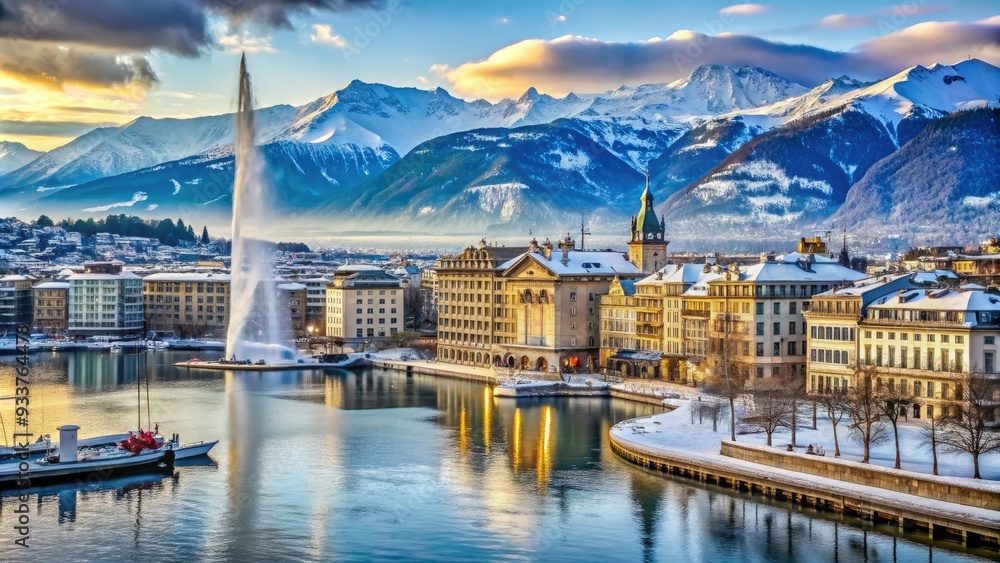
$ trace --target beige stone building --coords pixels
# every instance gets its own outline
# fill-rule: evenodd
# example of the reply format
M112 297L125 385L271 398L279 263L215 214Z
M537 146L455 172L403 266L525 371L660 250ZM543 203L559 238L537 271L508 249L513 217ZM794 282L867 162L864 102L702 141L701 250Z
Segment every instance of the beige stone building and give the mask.
M404 330L404 304L405 294L402 281L379 267L362 265L351 265L338 268L326 291L327 304L326 335L333 338L341 338L349 345L356 349L371 341L392 336Z
M501 265L506 293L505 306L496 340L491 348L489 361L536 371L560 371L594 370L599 363L600 339L600 296L607 294L615 279L638 276L639 270L623 253L610 251L575 251L575 242L568 236L559 242L557 250L548 241L538 246L533 240L527 252Z
M875 366L880 383L899 388L915 397L911 415L915 418L940 416L962 397L961 381L972 370L982 371L991 376L1000 377L997 364L1000 334L1000 295L977 288L963 289L938 288L906 290L878 299L867 308L859 327L859 358L863 363Z
M60 333L68 330L68 300L69 282L61 281L48 281L33 285L34 305L34 327L47 333Z
M487 366L492 364L492 346L502 338L510 338L514 330L507 307L508 295L501 265L527 251L529 247L510 247L490 246L484 239L475 247L469 246L460 253L439 259L431 276L424 276L425 280L434 278L438 317L438 358L442 361L467 365Z
M607 293L615 279L636 277L640 270L621 252L576 250L574 241L568 236L556 244L534 240L525 248L490 247L483 241L478 248L469 248L459 255L442 258L437 266L438 288L438 356L441 361L479 366L506 365L533 371L582 370L593 369L599 361L599 297Z
M694 383L713 373L724 373L726 369L750 378L805 376L806 370L807 337L804 313L813 294L828 291L832 286L862 278L863 274L842 266L830 258L796 252L782 256L762 255L758 263L742 266L734 262L724 267L717 264L669 264L635 284L636 292L631 298L636 320L634 350L609 345L602 353L602 367L621 376L658 377L685 383ZM657 338L661 340L658 350L652 340Z
M809 327L807 346L809 353L807 372L807 391L812 392L841 391L847 387L853 379L860 352L859 323L868 306L877 299L900 290L915 287L910 274L894 274L861 279L817 295L812 298L809 310L803 314Z
M164 272L143 277L144 313L149 331L172 332L183 338L206 337L224 337L228 327L230 312L230 275L226 273L200 273Z

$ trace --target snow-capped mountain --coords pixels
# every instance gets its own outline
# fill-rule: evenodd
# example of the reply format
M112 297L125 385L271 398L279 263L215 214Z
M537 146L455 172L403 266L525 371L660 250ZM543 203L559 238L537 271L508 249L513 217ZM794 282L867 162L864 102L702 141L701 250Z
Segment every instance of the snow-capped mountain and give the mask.
M1000 109L977 109L952 114L930 124L902 148L876 163L849 191L843 206L825 222L836 227L873 234L912 233L919 237L921 232L959 230L968 235L979 237L994 236L1000 220L1000 126Z
M666 84L648 84L633 88L620 88L605 96L598 96L583 115L588 116L640 116L652 121L668 119L680 121L697 120L734 111L759 107L805 93L808 89L763 69L751 67L730 68L718 65L705 65L695 68L688 77Z
M673 238L696 237L754 238L761 232L792 239L840 210L845 201L880 184L867 178L891 158L919 159L921 151L938 150L938 141L913 144L935 125L960 110L1000 104L1000 68L971 59L951 66L913 67L878 82L864 83L842 75L809 89L762 69L701 66L683 80L556 98L530 88L516 100L461 100L443 89L423 90L354 81L344 88L301 107L279 106L260 110L261 144L281 215L367 229L384 228L388 219L398 231L426 232L485 229L518 233L542 225L566 227L588 213L594 229L623 230L647 171ZM116 210L155 216L227 216L234 169L231 151L232 115L190 120L139 119L122 127L97 129L0 177L0 195L26 213L49 212L72 216ZM968 112L950 128L986 129L986 112ZM947 150L941 159L925 157L946 171L950 165L969 167L968 161ZM972 191L968 202L990 209L992 195ZM983 179L1000 167L999 159L985 159ZM966 217L948 198L939 212ZM835 214L843 222L863 220Z
M33 161L45 153L33 150L18 142L0 141L0 175L4 174L21 167Z
M45 193L38 199L21 204L26 213L48 212L77 217L82 213L127 212L141 215L190 217L206 223L229 218L235 167L232 153L217 157L201 155L159 165L125 174L103 178L61 190ZM270 175L263 180L270 183L275 196L268 206L288 218L307 212L318 213L316 202L331 201L351 195L353 186L370 176L377 176L400 157L389 147L377 149L355 145L326 145L274 141L261 148Z
M852 80L832 80L801 96L739 114L742 118L763 128L775 127L747 142L716 165L712 170L675 194L663 205L666 216L680 236L697 233L729 237L751 231L798 230L821 221L839 209L849 190L878 161L896 152L930 123L955 111L1000 101L1000 69L975 59L952 66L914 67L881 81L855 88Z
M49 189L84 183L96 179L124 173L228 146L232 141L235 123L232 114L186 119L140 117L119 127L98 128L46 154L3 177L0 182L9 189L27 189L45 191ZM256 121L260 139L267 140L284 130L296 111L292 106L281 105L256 111Z
M355 203L346 215L364 223L451 232L508 231L526 232L533 228L562 228L579 221L579 214L585 210L598 225L612 218L623 221L637 200L644 181L639 173L608 150L573 127L570 119L549 124L513 128L481 129L437 138L421 144L381 175L358 185Z

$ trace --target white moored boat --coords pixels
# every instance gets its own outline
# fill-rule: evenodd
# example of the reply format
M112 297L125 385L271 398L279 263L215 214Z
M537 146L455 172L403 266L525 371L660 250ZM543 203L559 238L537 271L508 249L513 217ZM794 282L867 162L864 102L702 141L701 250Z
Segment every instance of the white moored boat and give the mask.
M144 471L172 471L175 451L163 448L134 453L121 449L97 449L81 452L78 448L76 435L79 427L74 425L60 426L60 446L58 455L46 458L18 463L8 463L0 465L0 488L23 488L49 483L70 481L81 478L102 480L119 474Z
M187 459L209 454L207 453L218 443L218 439L214 441L201 441L184 444L180 444L174 441L167 442L163 448L174 450L175 454L175 459Z

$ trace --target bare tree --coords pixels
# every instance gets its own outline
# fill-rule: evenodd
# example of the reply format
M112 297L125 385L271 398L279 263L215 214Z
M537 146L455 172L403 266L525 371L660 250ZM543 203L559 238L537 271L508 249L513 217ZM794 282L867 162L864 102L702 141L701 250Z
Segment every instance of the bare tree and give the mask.
M844 401L845 399L843 392L838 389L825 393L815 393L811 395L814 405L820 404L824 409L831 423L835 448L834 457L841 457L841 452L839 447L838 426L845 415Z
M880 407L880 400L875 382L875 367L868 365L860 365L855 367L855 378L854 385L849 387L844 396L843 407L852 421L849 427L851 433L863 446L863 453L862 464L870 461L871 446L885 440L887 435L883 419L883 413Z
M913 396L896 387L883 385L880 389L877 389L877 404L884 420L888 421L892 428L895 451L895 463L894 468L901 469L901 460L898 429L898 425L900 417L904 417L913 401Z
M703 409L712 421L712 426L713 432L717 432L718 423L722 415L723 411L722 403L713 400L703 404Z
M744 367L741 363L731 360L728 353L723 359L712 366L711 372L705 381L706 388L712 393L725 399L729 405L731 441L736 441L736 418L735 403L738 398L746 392L746 380Z
M412 318L413 329L418 331L426 319L426 306L427 302L425 290L418 286L414 285L410 285L405 289L404 300L404 316Z
M923 447L930 449L932 456L932 471L934 475L939 475L938 464L938 460L937 451L940 440L939 433L939 425L936 418L932 416L929 419L929 425L922 427L920 435L920 442Z
M752 390L753 402L746 416L742 419L741 423L760 429L766 433L768 446L772 446L772 438L775 431L780 428L787 428L791 425L792 413L791 401L785 391L775 384L762 384L757 386Z
M973 457L974 478L981 479L979 460L981 455L1000 451L1000 432L989 424L995 423L995 414L1000 402L1000 380L979 370L974 370L965 375L960 391L956 394L960 399L960 403L943 419L939 442L944 450L953 453L968 453Z
M792 374L782 379L783 389L787 398L790 402L791 414L790 426L791 434L791 442L793 446L797 446L796 439L796 432L800 403L804 401L807 397L805 377L800 377Z

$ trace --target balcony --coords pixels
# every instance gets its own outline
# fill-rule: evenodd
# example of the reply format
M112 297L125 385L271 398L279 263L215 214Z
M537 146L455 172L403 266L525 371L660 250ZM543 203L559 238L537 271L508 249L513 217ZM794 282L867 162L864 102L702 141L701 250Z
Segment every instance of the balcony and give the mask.
M683 308L685 309L681 309L681 316L708 318L710 315L710 311L706 310L692 309Z

